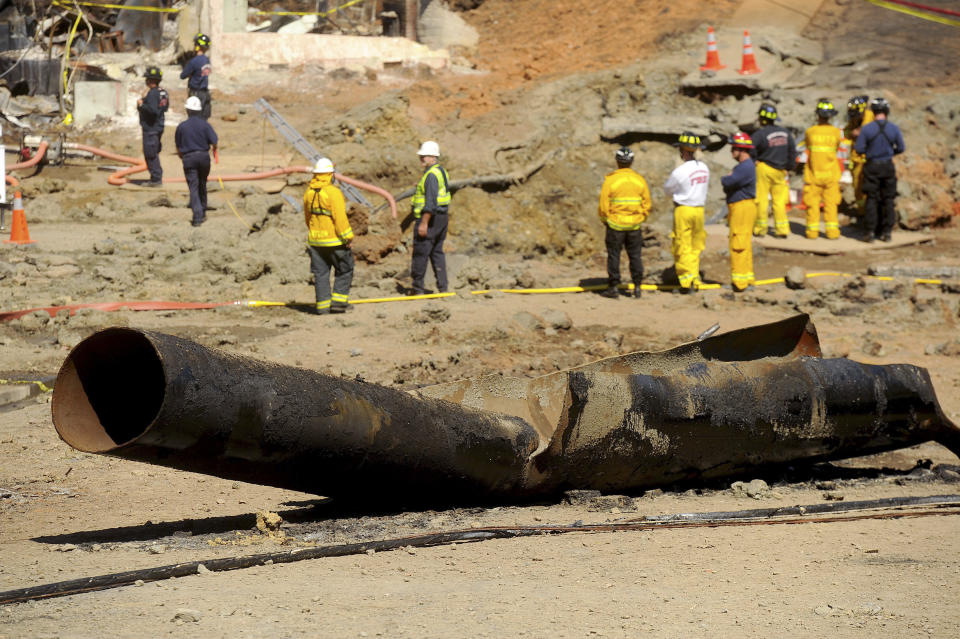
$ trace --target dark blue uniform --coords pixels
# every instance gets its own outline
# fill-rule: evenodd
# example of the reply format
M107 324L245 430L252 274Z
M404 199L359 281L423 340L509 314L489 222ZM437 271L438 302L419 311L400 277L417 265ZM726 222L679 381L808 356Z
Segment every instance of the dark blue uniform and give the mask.
M159 159L159 155L162 149L161 141L165 120L165 114L169 105L169 98L166 91L158 87L151 87L138 109L139 113L139 119L142 131L143 153L149 171L151 184L162 184L162 168Z
M211 114L211 106L210 93L208 89L208 78L212 71L212 67L209 58L203 53L198 53L184 66L180 75L180 79L188 79L188 96L195 96L200 99L202 107L201 116L204 120L208 120Z
M748 159L738 163L730 174L721 178L721 184L726 195L726 200L729 205L743 200L750 200L755 199L756 193L756 167L753 159Z
M211 125L196 112L188 112L189 116L187 120L179 124L175 133L175 143L182 160L184 173L190 192L190 206L193 213L192 224L197 227L204 222L207 203L207 180L210 170L209 147L218 145L218 138Z
M794 138L786 128L769 123L761 128L751 136L756 148L756 160L779 170L791 170L795 167L796 155L796 147Z
M865 233L868 241L875 237L889 241L896 219L894 204L897 191L897 180L893 157L903 152L905 147L901 131L896 125L883 118L869 123L863 127L855 143L855 150L865 156L866 160L863 171L862 191L867 197L865 212Z

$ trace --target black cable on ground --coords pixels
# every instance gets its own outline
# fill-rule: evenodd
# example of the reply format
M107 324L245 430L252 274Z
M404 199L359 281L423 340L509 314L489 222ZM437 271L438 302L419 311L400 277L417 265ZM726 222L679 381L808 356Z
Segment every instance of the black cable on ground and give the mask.
M875 513L843 517L795 517L791 519L772 519L785 515L818 514L925 505L952 506L960 504L960 494L918 497L901 497L854 502L843 502L802 506L707 513L696 513L656 516L632 520L623 523L498 527L454 531L368 542L300 548L284 551L189 562L39 585L0 593L0 605L50 598L131 585L137 582L155 581L198 574L201 565L210 572L217 572L312 559L344 556L411 547L425 547L467 542L578 532L614 532L738 525L824 523L870 519L881 519L960 514L960 510L934 510Z

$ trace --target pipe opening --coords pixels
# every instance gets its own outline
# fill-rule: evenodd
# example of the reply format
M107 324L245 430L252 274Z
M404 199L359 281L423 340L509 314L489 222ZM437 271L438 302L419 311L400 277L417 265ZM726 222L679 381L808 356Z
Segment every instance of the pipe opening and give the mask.
M106 452L131 441L144 433L159 413L165 395L165 379L161 358L147 337L138 331L122 328L111 328L97 333L80 343L69 355L59 372L52 404L53 420L59 435L68 444L81 451L99 453Z

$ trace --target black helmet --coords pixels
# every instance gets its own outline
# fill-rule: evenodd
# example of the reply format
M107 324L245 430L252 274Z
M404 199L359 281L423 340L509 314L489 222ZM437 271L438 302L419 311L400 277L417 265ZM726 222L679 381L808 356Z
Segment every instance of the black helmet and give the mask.
M194 42L195 46L206 48L209 48L210 44L210 39L207 35L202 33L198 33L194 38Z
M677 144L681 149L694 150L702 148L701 138L694 133L688 131L684 131L679 136Z
M816 113L819 117L828 118L834 117L838 113L832 101L826 98L821 98L818 102L816 108Z
M885 114L889 114L890 110L890 104L885 98L881 97L876 97L871 101L870 106L871 111L875 114L881 113Z
M634 159L634 152L630 148L626 146L621 146L616 152L616 160L618 164L631 164Z
M774 122L778 116L775 105L768 103L762 103L758 112L758 117L762 120L772 122Z
M146 70L143 77L147 79L155 80L159 82L162 78L163 74L160 68L156 66L149 66Z

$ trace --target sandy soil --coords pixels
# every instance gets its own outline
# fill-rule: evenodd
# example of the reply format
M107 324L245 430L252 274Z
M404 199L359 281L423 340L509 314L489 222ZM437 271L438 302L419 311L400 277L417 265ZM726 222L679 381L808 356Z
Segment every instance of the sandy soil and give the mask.
M611 301L589 293L525 296L472 290L602 283L606 271L594 198L618 141L599 138L602 117L675 109L679 118L708 111L727 127L763 95L774 95L808 118L802 90L770 89L742 100L728 95L711 106L681 95L677 82L702 59L702 25L742 10L742 2L717 3L716 16L702 17L695 2L487 2L463 14L482 34L478 50L460 52L477 67L471 75L408 70L317 78L310 69L255 75L219 85L214 95L224 172L303 163L250 106L262 94L347 173L399 192L413 184L419 170L410 156L420 140L439 132L454 176L508 173L546 156L547 164L522 184L494 190L464 189L456 194L448 256L456 298L357 305L345 316L318 318L297 307L226 307L210 311L38 313L0 325L0 379L55 374L71 346L97 329L118 324L165 331L227 351L405 389L492 372L531 377L622 352L665 349L691 339L716 322L724 332L805 312L813 315L826 355L879 364L906 362L928 368L946 415L960 421L960 286L919 284L907 275L886 283L865 277L871 269L912 268L918 273L960 267L960 229L934 226L934 243L825 256L756 249L757 277L779 278L791 267L851 276L811 278L803 291L770 284L738 297L722 289L688 297L661 292ZM778 525L570 534L391 551L205 574L0 608L0 637L251 636L397 637L502 636L960 636L960 518L944 515ZM937 444L755 477L770 485L752 497L721 482L568 502L560 496L531 504L463 505L445 510L413 511L398 503L391 511L76 452L60 442L51 424L48 394L0 411L0 591L88 576L246 554L482 527L619 523L650 515L959 493L957 456ZM275 191L298 197L305 185L302 175L267 184L230 185L212 194L208 224L192 230L183 189L108 188L98 162L75 159L22 178L34 246L0 248L0 311L93 301L162 299L188 301L266 300L312 302L308 261L302 250L302 220ZM949 105L958 93L957 79L927 72L915 42L939 37L941 27L895 17L883 39L901 44L874 77L911 125L903 170L920 176L900 201L924 211L954 206L951 150L942 139L959 125ZM409 238L383 213L354 211L354 225L368 222L352 296L360 300L393 296L409 284ZM656 200L645 249L648 283L670 283L669 204L655 192L675 160L675 151L655 139L635 139ZM804 32L833 33L826 54L850 55L849 24L877 19L866 3L827 1ZM85 132L87 142L137 155L137 131L111 123ZM707 282L729 282L725 237L711 235L702 262ZM860 91L852 73L826 63L818 70L834 96ZM285 523L270 535L255 526L257 511L278 513ZM571 328L557 330L541 319L548 312L566 314ZM723 150L708 159L716 176L730 168ZM169 148L162 157L170 177L177 173ZM170 86L175 105L185 96L181 86ZM917 114L902 95L928 106Z

